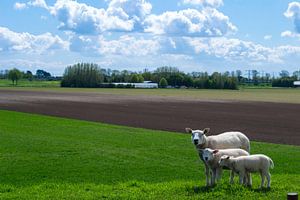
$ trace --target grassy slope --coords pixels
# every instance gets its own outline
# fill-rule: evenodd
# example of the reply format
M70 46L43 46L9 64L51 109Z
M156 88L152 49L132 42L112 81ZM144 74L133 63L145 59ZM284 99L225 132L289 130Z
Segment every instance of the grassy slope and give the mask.
M22 88L18 87L2 87L1 89L27 90L42 91L69 92L89 92L101 94L131 95L138 96L145 95L150 96L182 98L192 99L207 100L229 100L252 101L274 102L291 103L300 103L300 89L294 88L267 88L257 89L243 88L239 90L221 90L193 89L116 89L94 88L90 89L84 88L56 88L26 87Z
M260 180L258 175L253 175L254 189L228 184L228 172L224 173L223 182L216 187L208 189L203 187L205 183L202 163L198 159L188 135L141 129L43 116L4 111L0 111L0 199L12 198L25 199L97 199L102 198L117 199L121 198L140 199L200 199L284 199L288 191L300 191L299 181L300 177L300 147L252 142L252 153L262 152L273 158L276 167L272 171L272 186L271 191L255 189L259 186Z

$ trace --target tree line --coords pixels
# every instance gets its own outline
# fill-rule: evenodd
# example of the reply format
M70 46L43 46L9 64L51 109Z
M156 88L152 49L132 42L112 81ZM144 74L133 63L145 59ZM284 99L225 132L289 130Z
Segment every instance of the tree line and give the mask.
M67 67L64 72L61 84L62 87L115 87L115 85L109 83L120 83L118 82L127 83L137 83L142 82L145 80L154 82L159 83L159 86L163 88L168 87L173 87L177 88L182 87L207 88L220 89L238 89L238 81L236 77L229 74L224 74L216 72L210 75L207 73L187 74L178 70L177 68L164 66L158 68L152 72L146 70L143 72L138 73L136 72L131 72L127 70L120 71L116 70L104 69L100 68L97 64L89 63L79 63L72 66Z
M14 68L10 70L1 70L0 73L0 79L9 79L11 80L13 85L17 85L18 81L21 79L25 79L30 81L37 80L45 80L50 81L55 80L59 80L62 78L60 77L55 77L51 75L51 73L41 69L36 70L36 73L34 74L30 71L28 70L25 72L19 70L15 68Z
M279 73L279 77L275 77L268 73L259 72L256 70L247 70L246 76L243 76L241 70L231 71L232 72L227 71L223 73L217 72L210 74L206 72L197 72L185 73L174 67L164 66L152 71L145 70L141 72L134 72L126 70L121 71L101 68L99 65L92 63L79 63L66 67L66 68L62 77L53 77L50 73L40 69L36 71L34 76L31 71L22 72L16 69L0 71L0 78L8 78L12 80L13 84L16 84L19 79L22 78L30 80L61 80L61 87L125 87L130 88L134 85L131 83L139 83L146 80L158 83L161 88L171 87L174 88L186 87L190 88L211 89L238 89L238 86L243 85L252 85L263 86L267 85L275 87L294 87L293 82L300 78L300 70L295 72L290 75L288 71L283 70ZM124 83L128 83L128 86L112 84L113 83Z

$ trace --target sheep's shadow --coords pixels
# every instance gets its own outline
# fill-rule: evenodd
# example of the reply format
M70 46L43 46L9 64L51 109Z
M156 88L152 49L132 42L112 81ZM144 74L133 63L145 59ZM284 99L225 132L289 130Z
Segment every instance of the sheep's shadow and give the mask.
M202 193L207 193L216 191L221 190L226 190L231 192L232 193L238 192L237 193L241 191L241 189L249 190L258 193L266 193L271 191L271 188L264 188L266 187L260 188L255 188L243 186L227 184L225 185L223 185L223 187L219 185L218 187L217 185L211 186L195 186L187 188L186 189L191 193L197 194Z
M213 191L213 188L215 188L215 186L192 186L194 187L188 189L191 191L192 191L197 194L200 193L205 193Z

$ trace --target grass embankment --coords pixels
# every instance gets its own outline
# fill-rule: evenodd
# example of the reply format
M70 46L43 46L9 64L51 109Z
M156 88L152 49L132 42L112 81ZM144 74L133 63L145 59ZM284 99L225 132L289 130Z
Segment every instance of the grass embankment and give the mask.
M237 184L233 185L228 184L229 172L224 172L222 183L214 188L204 188L205 182L203 165L199 160L188 135L96 123L6 111L0 111L0 199L14 198L19 199L97 199L101 198L116 199L231 199L285 199L286 193L290 191L300 191L299 181L300 177L300 147L283 145L252 142L252 153L264 153L272 157L276 167L272 171L272 187L270 191L257 189L260 183L259 175L253 175L253 189L245 188Z

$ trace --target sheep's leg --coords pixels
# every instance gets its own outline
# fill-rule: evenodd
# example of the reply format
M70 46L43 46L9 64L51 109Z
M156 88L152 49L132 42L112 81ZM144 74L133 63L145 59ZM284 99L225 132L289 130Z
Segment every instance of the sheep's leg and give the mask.
M241 184L242 186L243 182L245 176L245 172L244 171L240 171L239 174L239 184Z
M271 178L271 176L269 172L266 173L267 183L267 187L270 188Z
M246 173L247 179L247 186L252 187L252 180L251 173L249 172Z
M221 178L222 174L222 168L217 168L216 171L216 178L217 182L219 182Z
M205 164L205 168L206 182L206 186L210 186L210 178L209 180L210 171L209 167Z
M216 169L212 169L211 183L212 186L215 185L216 175Z
M264 181L265 177L263 176L265 176L263 172L262 171L260 172L261 178L261 189L264 185Z
M247 172L245 172L243 180L243 184L246 186L248 182Z
M231 170L230 175L230 184L233 184L234 182L234 178L235 174L233 170Z

